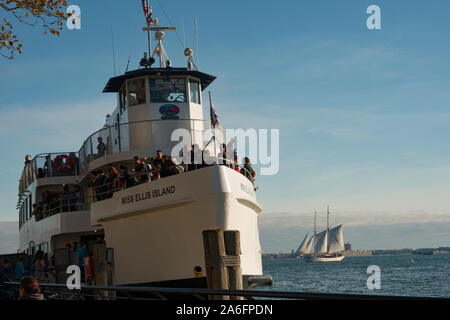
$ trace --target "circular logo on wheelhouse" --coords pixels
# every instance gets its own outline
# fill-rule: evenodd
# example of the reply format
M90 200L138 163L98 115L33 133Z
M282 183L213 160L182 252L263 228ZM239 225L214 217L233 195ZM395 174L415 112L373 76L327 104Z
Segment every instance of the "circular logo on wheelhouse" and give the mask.
M161 117L162 120L175 119L179 119L178 114L180 110L179 107L173 104L164 104L166 105L162 105L159 109L159 113L160 112L162 116Z

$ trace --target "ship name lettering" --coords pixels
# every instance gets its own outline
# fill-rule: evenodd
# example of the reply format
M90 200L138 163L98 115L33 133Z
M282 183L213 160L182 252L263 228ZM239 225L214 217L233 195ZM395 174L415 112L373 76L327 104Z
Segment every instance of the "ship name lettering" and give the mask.
M128 204L134 202L134 196L132 195L127 195L129 196L122 197L121 202L122 200L122 204Z

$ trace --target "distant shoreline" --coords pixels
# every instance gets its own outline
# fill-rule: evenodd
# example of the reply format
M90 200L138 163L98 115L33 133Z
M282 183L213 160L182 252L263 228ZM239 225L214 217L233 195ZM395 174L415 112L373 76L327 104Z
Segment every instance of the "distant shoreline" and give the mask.
M450 254L450 247L439 247L437 248L430 248L408 249L395 249L373 250L348 250L344 251L344 256L362 256L385 255L408 254L436 255L437 254ZM291 253L283 253L263 253L263 259L280 259L295 258L296 256Z

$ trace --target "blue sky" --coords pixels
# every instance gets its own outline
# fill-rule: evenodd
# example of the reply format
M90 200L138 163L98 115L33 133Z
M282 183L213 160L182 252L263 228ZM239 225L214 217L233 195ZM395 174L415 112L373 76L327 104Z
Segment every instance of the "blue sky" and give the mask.
M280 128L280 170L277 175L258 177L257 184L260 188L257 195L266 215L283 213L311 218L314 210L323 211L329 203L336 222L376 225L371 217L378 217L379 224L439 223L450 231L450 196L450 151L449 146L450 102L450 22L447 17L450 5L447 0L419 1L331 1L199 1L160 0L178 32L180 39L173 33L167 35L166 49L175 66L183 64L182 25L184 21L187 46L194 47L193 18L197 16L199 24L199 47L200 69L219 77L210 88L218 114L225 128ZM140 1L79 0L68 3L80 5L82 15L81 30L64 30L60 38L43 35L42 29L16 24L15 29L24 45L24 54L11 61L0 58L0 145L2 152L0 163L0 221L16 220L17 180L23 167L24 155L44 152L78 150L86 137L103 125L105 115L114 109L115 97L101 92L108 78L114 75L111 38L114 33L117 72L124 72L129 55L130 69L134 69L146 48L146 34L141 31L144 22ZM372 4L380 5L382 15L382 29L370 31L366 27L366 8ZM355 247L370 248L377 247L377 239L364 239L353 230L345 239L357 241ZM450 239L428 237L423 238L423 246L450 245ZM154 14L164 26L169 24L157 1L151 1ZM390 240L391 247L409 246L393 231ZM303 237L294 235L281 244L281 249L288 249ZM262 243L270 248L271 236L262 234ZM419 219L411 219L412 213L421 215ZM384 242L378 242L380 247L390 247Z

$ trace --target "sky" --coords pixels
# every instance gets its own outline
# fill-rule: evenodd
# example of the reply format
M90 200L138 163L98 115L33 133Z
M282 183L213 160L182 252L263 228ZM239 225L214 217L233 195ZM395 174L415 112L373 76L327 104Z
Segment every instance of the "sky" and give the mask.
M177 26L178 33L167 33L165 42L166 50L174 66L183 65L183 42L194 49L194 16L199 20L199 66L201 71L217 76L217 80L209 87L221 122L227 128L280 129L280 170L275 176L257 176L258 201L264 209L260 217L262 247L267 252L289 251L298 245L307 231L312 232L314 210L318 210L324 226L326 206L330 204L332 224L344 223L344 239L361 249L450 246L450 151L448 142L450 137L450 39L449 2L445 0L422 1L330 0L302 1L207 1L155 0L150 2L161 24ZM60 38L44 34L41 28L16 24L14 28L24 45L24 53L13 60L0 59L0 229L0 247L14 247L15 235L10 230L16 218L17 186L25 154L79 150L85 138L100 128L115 106L115 95L100 93L110 76L124 72L129 58L131 70L135 68L147 47L146 34L141 30L144 20L140 1L77 0L68 2L81 7L81 30L63 30ZM381 8L381 30L368 30L366 8L374 3Z

